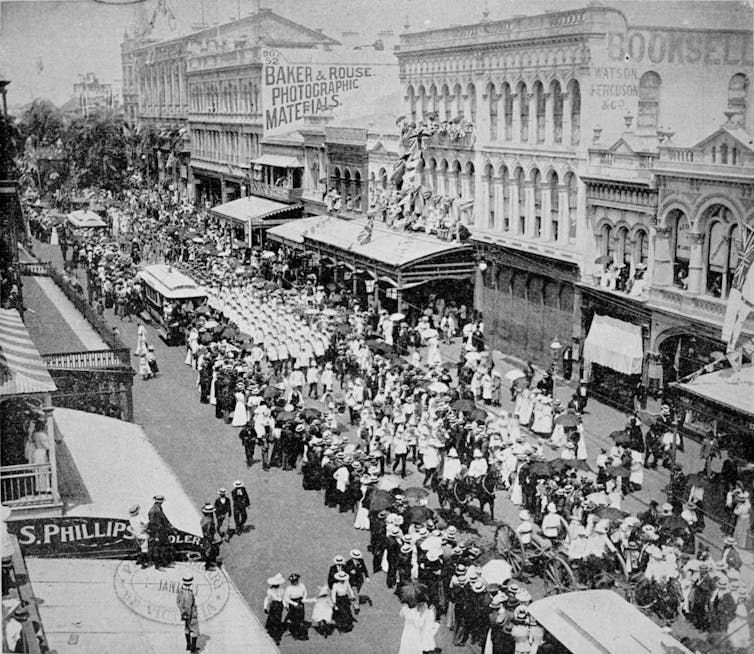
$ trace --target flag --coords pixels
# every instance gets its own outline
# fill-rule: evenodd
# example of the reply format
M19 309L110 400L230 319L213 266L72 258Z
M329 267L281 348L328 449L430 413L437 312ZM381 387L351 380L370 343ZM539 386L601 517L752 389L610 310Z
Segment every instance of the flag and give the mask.
M734 350L744 323L754 306L754 271L751 266L754 261L754 228L745 224L737 263L732 282L722 329L722 340L727 343L728 352Z
M369 243L372 239L373 232L374 226L374 217L370 217L372 218L368 218L363 228L357 237L359 244L363 246Z

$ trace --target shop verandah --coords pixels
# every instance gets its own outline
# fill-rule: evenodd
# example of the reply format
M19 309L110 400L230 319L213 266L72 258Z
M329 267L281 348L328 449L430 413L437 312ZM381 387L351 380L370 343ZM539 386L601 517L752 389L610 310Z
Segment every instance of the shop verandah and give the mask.
M393 230L384 225L372 223L370 235L368 219L346 220L332 216L313 216L268 229L267 236L270 240L307 253L321 283L333 283L348 290L359 299L364 307L377 305L392 311L407 313L420 307L434 294L443 297L448 302L470 305L473 299L472 286L476 267L472 248L464 243L444 241L419 233Z

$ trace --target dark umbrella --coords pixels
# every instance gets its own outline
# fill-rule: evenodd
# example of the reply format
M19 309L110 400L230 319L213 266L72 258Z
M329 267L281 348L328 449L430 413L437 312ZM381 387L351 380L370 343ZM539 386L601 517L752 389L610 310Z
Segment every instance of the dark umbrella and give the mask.
M548 462L554 472L561 472L567 469L571 469L587 471L587 472L591 470L588 464L584 461L576 459L568 459L556 458Z
M365 342L366 347L368 347L371 351L381 353L392 351L390 347L383 341L378 340L374 339L370 339Z
M369 511L378 511L390 508L394 503L395 499L393 495L387 491L380 489L375 489L370 497L369 506Z
M321 412L317 409L313 408L307 408L302 411L302 417L306 420L312 420L321 416Z
M609 437L618 445L624 444L630 442L630 437L625 430L617 430L610 433Z
M411 487L405 490L404 495L407 499L423 499L429 497L429 492L427 489L420 487Z
M628 477L630 474L630 470L623 466L608 466L606 469L606 473L608 476L623 477Z
M282 391L274 386L267 386L263 393L263 397L266 399L270 399L278 397Z
M549 462L545 461L535 461L529 465L528 468L529 473L533 476L551 476L553 471L552 467L550 466Z
M477 408L473 400L465 399L460 399L455 401L451 404L451 408L452 408L456 411L467 413L469 413Z
M388 492L392 495L397 498L400 496L404 496L405 492L401 487L396 486L396 487L391 488Z
M660 519L659 526L660 529L665 531L680 532L684 532L688 531L690 527L688 522L679 515L674 514Z
M407 604L410 608L415 608L419 604L427 601L427 590L425 585L417 581L410 581L401 587L399 598L401 603Z
M293 420L296 416L295 412L289 411L283 411L277 414L277 419L281 422L285 422Z
M606 507L601 507L595 510L594 513L597 517L601 519L605 519L613 521L618 521L622 520L630 514L626 512L613 507L608 506Z
M469 421L482 421L486 420L487 416L486 412L480 408L476 408L469 414Z
M650 427L654 425L659 416L658 414L653 414L649 412L645 411L638 411L637 414L638 417L643 424Z
M555 421L557 425L558 424L568 428L577 427L581 422L580 418L576 415L569 412L559 416Z
M404 514L404 523L408 524L415 523L423 523L433 518L434 514L430 509L424 506L414 506L407 509Z

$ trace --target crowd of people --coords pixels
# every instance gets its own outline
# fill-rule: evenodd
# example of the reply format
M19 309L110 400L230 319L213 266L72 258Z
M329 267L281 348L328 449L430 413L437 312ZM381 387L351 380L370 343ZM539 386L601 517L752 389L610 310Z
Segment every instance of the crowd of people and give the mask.
M495 490L503 489L520 511L515 533L525 551L549 548L567 560L581 583L594 587L620 569L637 581L635 591L650 601L664 604L667 618L682 610L698 628L729 636L730 642L744 642L746 588L741 583L739 548L745 545L751 503L744 488L731 488L731 511L737 519L718 561L696 543L695 533L704 527L704 483L684 478L670 454L678 446L668 406L646 431L635 416L589 468L582 418L588 396L578 390L565 406L553 397L553 375L529 368L509 377L497 371L484 347L484 324L464 308L433 306L413 325L403 315L360 305L351 295L320 284L310 268L293 266L288 252L238 251L231 237L201 214L156 191L128 191L110 215L111 236L93 230L76 233L67 263L87 270L87 290L94 305L119 307L120 319L139 312L139 261L170 260L208 291L208 304L182 313L187 365L196 371L199 402L214 405L216 417L238 428L248 467L255 466L258 447L263 469L300 470L303 489L322 492L325 505L352 515L355 529L370 530L371 576L359 550L341 562L312 599L297 574L271 577L265 605L268 631L278 643L287 629L294 638L307 639L309 622L323 635L352 629L363 583L381 572L403 603L404 628L401 653L432 651L440 623L453 630L456 645L471 641L494 652L547 651L546 637L526 612L527 592L509 579L487 585L482 572L486 553L426 507L426 492L433 491L459 513L452 490L458 482L493 515ZM625 496L642 488L645 467L660 463L672 469L673 502L633 516L622 509ZM205 505L202 529L206 563L215 566L237 502ZM459 335L463 346L458 364L442 361L439 345ZM410 464L424 476L422 485L408 490L396 488ZM480 406L500 407L508 391L515 402L513 411L489 413ZM558 451L555 460L545 460L547 446ZM310 621L303 609L308 602L314 606Z

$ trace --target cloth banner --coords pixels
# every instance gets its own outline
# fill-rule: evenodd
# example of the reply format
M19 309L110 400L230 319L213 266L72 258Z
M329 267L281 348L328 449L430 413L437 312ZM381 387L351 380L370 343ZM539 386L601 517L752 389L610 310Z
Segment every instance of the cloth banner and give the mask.
M23 554L27 556L65 558L108 558L124 559L135 558L139 551L139 547L133 536L128 520L117 518L75 517L71 516L16 520L7 522L8 531L16 535ZM181 530L174 530L170 537L170 542L174 549L176 558L195 558L202 553L201 537Z

